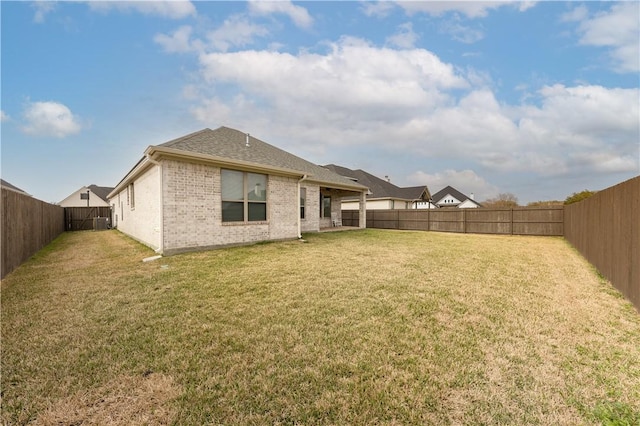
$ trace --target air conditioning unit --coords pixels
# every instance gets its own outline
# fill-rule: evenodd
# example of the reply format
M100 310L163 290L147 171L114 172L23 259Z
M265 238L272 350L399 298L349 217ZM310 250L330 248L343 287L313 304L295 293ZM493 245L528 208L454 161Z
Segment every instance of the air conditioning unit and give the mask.
M107 230L109 225L109 218L105 217L94 217L93 220L93 229L94 231L101 230Z

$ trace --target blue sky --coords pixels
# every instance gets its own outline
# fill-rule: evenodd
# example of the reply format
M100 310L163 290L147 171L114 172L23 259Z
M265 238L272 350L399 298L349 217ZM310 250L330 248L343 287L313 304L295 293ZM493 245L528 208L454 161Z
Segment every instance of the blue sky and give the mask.
M640 174L640 2L427 2L312 2L214 2L162 1L120 2L2 2L1 177L44 201L58 202L84 185L115 186L139 159L145 148L208 127L231 126L318 164L334 164L365 170L401 186L428 185L432 194L449 184L481 201L507 191L516 195L521 203L565 198L576 191L602 189Z

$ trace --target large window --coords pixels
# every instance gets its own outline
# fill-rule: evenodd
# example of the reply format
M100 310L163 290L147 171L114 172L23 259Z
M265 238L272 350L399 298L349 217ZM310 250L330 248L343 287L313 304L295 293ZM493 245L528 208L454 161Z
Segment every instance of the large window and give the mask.
M306 196L306 188L300 188L300 217L301 219L305 219Z
M266 211L266 195L267 177L266 175L223 169L221 174L222 192L222 222L265 221L267 216Z

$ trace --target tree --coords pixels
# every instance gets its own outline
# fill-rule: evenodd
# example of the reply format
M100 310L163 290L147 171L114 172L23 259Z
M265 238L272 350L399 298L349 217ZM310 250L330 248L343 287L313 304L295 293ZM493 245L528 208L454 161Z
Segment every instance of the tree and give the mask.
M497 197L493 198L487 200L482 203L484 207L489 208L512 208L518 206L518 199L514 194L510 193L500 193Z
M566 205L581 201L594 195L597 191L594 191L584 190L580 192L576 192L572 194L565 199L564 204Z
M554 206L559 206L563 205L564 202L559 200L549 200L547 201L539 201L531 202L527 203L527 207L535 207Z

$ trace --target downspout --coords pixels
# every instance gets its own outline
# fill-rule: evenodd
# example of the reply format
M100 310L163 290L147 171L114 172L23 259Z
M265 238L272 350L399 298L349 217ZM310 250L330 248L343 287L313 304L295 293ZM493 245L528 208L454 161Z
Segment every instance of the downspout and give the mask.
M301 232L301 228L300 207L301 209L300 202L300 186L301 182L307 178L309 176L306 174L304 174L301 179L299 179L297 187L297 198L298 202L297 217L297 221L298 239L302 238ZM305 214L306 216L306 211Z
M160 219L159 217L160 225L159 223L160 231L160 241L159 248L154 251L161 254L162 254L164 249L164 201L163 196L164 192L163 183L163 172L162 168L161 163L157 161L152 159L148 153L146 156L149 162L157 166L159 171L160 207Z

